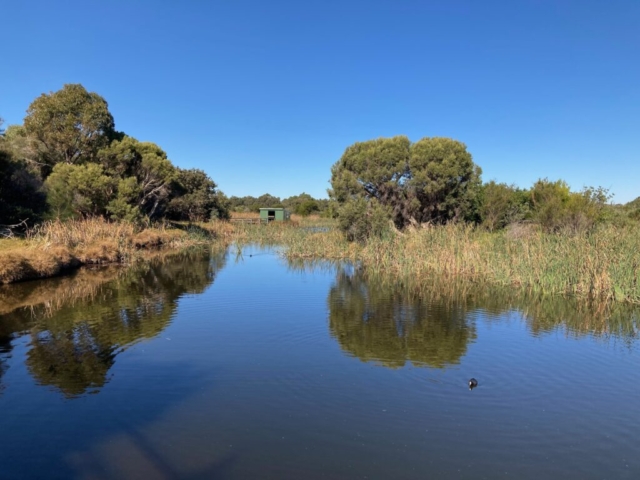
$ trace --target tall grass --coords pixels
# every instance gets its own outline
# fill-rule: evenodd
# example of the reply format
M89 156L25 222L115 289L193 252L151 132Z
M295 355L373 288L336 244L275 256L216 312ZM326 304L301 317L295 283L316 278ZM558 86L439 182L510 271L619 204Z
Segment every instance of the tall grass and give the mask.
M236 241L286 246L286 255L291 258L312 258L345 259L359 262L367 271L378 276L386 276L397 282L413 281L437 276L446 279L460 279L544 293L569 295L579 297L640 303L640 227L619 228L604 226L588 234L547 234L532 226L522 226L508 230L492 233L467 225L454 225L409 229L403 232L391 232L383 238L373 238L362 244L347 242L337 228L329 228L325 231L272 224L267 226L249 225L236 227L235 234Z
M414 230L382 240L371 240L361 249L360 260L372 271L389 274L399 277L423 277L434 274L445 277L461 277L476 281L506 286L523 287L539 292L570 295L607 300L623 300L640 304L639 269L640 229L618 229L608 225L588 234L577 235L561 234L546 234L536 229L529 229L524 234L514 235L512 231L489 233L471 227L451 225L442 227Z

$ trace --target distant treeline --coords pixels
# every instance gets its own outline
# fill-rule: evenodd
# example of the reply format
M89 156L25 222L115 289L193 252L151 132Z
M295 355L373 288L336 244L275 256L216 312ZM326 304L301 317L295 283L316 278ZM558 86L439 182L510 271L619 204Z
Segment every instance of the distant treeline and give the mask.
M347 148L342 157L332 167L330 198L332 202L331 208L347 238L354 240L363 240L369 237L382 235L392 221L398 229L420 224L441 225L451 223L470 223L482 226L491 231L522 223L534 224L548 232L586 232L602 222L610 222L622 225L640 220L640 197L626 205L613 205L608 190L601 187L585 187L579 191L572 191L564 180L539 179L529 190L493 181L482 184L480 167L476 165L463 143L449 138L427 137L413 143L405 135L355 143Z
M142 142L117 130L106 101L96 93L90 93L80 84L70 84L55 92L39 96L29 106L23 125L11 125L0 134L0 225L12 225L27 219L32 224L46 218L77 218L95 216L132 221L161 219L190 220L204 220L228 217L227 199L217 188L216 183L202 170L180 168L174 165L159 146L150 142Z
M283 207L298 215L305 216L313 214L327 215L329 210L329 199L316 199L306 193L286 198L282 200L278 197L265 193L259 197L247 196L241 197L233 196L229 198L229 206L231 210L238 212L258 212L260 208L269 207Z

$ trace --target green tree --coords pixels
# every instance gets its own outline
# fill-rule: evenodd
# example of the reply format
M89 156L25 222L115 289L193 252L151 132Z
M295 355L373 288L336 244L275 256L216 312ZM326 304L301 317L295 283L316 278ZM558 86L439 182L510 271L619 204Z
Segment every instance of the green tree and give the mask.
M529 197L526 191L519 189L512 185L491 181L483 186L480 213L482 220L482 224L490 231L503 228L510 224L524 220L529 210Z
M383 138L362 142L358 142L347 148L340 160L332 167L331 188L329 192L330 197L342 205L358 198L369 200L376 199L379 203L390 207L394 223L399 227L404 227L411 213L406 209L411 206L407 199L407 191L406 184L410 174L409 170L410 142L406 136L397 136L392 138Z
M81 84L66 84L61 90L47 94L43 94L32 102L27 111L24 123L25 133L40 143L42 156L41 161L50 168L43 171L45 176L57 163L80 164L95 160L99 150L107 146L114 133L114 122L106 101L96 93L90 93Z
M343 206L360 198L369 201L374 199L388 209L396 227L401 228L416 222L443 223L460 220L476 220L480 197L480 169L474 164L463 143L447 138L424 138L413 144L404 135L356 143L347 148L340 160L332 167L331 188L329 192L331 199ZM347 211L352 212L353 208L339 209L338 213Z
M115 217L123 218L124 213L138 212L150 218L162 217L169 202L172 189L172 183L176 176L176 169L168 158L165 152L155 144L150 142L141 142L131 137L126 136L120 140L113 141L110 146L100 152L99 159L108 174L120 178L117 191L117 197L108 209Z
M452 220L476 220L481 184L480 178L481 170L473 161L464 144L452 139L435 137L433 138L424 138L412 145L409 165L411 178L408 183L412 194L418 201L414 218L419 222L446 223Z
M204 171L197 169L182 169L178 168L173 187L173 197L168 204L167 217L178 220L205 221L214 218L229 218L229 213L224 196L216 190L217 185Z
M46 210L46 203L45 196L39 176L30 169L28 165L14 157L6 137L0 137L0 225L13 225L27 219L30 224L38 220Z
M320 203L310 195L303 192L302 194L295 196L288 197L281 202L283 206L293 213L303 216L307 216L315 212L320 212Z
M107 206L114 196L116 187L116 180L104 174L103 167L97 164L77 165L71 165L62 163L56 165L45 183L48 194L48 200L52 213L59 218L93 216L106 214Z
M257 198L256 202L255 211L259 211L260 208L273 207L282 207L281 199L280 198L267 193L266 193Z
M629 202L622 207L628 217L634 220L640 220L640 197L637 198L630 202Z
M48 173L50 170L50 165L46 164L44 160L45 151L44 145L28 135L24 126L20 125L11 125L5 130L4 139L5 150L9 151L15 160L22 162L28 166L31 171L41 177L44 172Z
M549 232L566 231L580 232L588 230L606 218L606 205L611 197L607 189L600 187L586 187L580 192L572 192L568 184L564 180L551 181L545 178L537 181L533 186L530 192L530 197L532 213L532 219Z

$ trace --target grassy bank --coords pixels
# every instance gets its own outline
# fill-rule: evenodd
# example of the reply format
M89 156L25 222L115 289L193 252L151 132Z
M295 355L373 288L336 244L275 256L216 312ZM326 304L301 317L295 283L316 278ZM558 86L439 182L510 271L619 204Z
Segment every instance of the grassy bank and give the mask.
M9 283L30 279L52 277L86 264L104 264L129 263L144 256L149 252L161 249L178 250L213 241L222 241L230 235L229 227L221 222L202 225L161 225L154 227L144 228L128 223L115 223L96 218L76 221L56 221L43 223L28 232L24 238L0 240L0 283Z
M640 227L619 228L605 225L590 234L547 234L532 226L521 226L493 233L469 226L455 225L410 229L404 232L394 232L381 239L373 239L363 244L346 242L341 234L334 228L319 232L310 222L301 229L284 225L264 227L246 226L236 228L236 238L241 241L252 241L265 244L281 244L287 247L286 255L292 258L313 258L346 259L359 262L369 274L391 278L396 282L412 282L429 279L434 276L445 279L460 279L550 294L558 294L602 300L615 300L640 304Z
M367 274L386 278L395 283L426 283L434 278L466 281L546 294L557 294L601 300L640 303L640 228L604 226L589 234L547 234L532 226L523 226L493 233L484 230L462 225L409 229L403 232L392 231L383 239L372 239L365 243L347 242L331 220L314 217L306 218L298 217L288 223L272 223L267 226L221 222L141 228L127 223L110 223L100 219L46 223L33 230L23 239L0 240L0 283L55 276L69 269L88 264L129 263L157 249L178 250L199 244L235 242L284 246L290 259L338 259L359 262Z

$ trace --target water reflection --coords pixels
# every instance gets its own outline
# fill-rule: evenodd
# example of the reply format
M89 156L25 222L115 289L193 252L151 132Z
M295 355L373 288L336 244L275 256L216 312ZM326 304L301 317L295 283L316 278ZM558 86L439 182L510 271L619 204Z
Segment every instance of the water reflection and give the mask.
M466 352L468 344L477 337L474 323L467 314L467 309L464 303L457 302L434 304L400 289L388 288L377 282L366 282L359 270L340 269L335 284L329 291L328 302L330 310L329 319L329 329L344 350L364 361L373 361L392 368L402 367L408 361L414 364L442 368L457 363Z
M488 288L473 284L431 282L426 284L396 285L388 280L367 276L361 268L338 268L336 279L328 294L330 334L337 340L344 351L366 362L373 362L387 367L396 368L404 366L406 362L438 368L458 364L467 351L468 344L476 340L476 319L480 318L488 322L504 322L505 318L520 317L534 336L562 330L568 335L579 336L588 335L620 341L629 346L637 338L640 327L638 309L628 305L588 303L574 299L536 295L505 289ZM296 260L289 266L297 271L305 268ZM309 264L311 268L317 268L317 264Z
M84 271L73 278L52 282L27 284L4 287L2 295L13 298L13 304L19 307L2 316L0 335L0 377L3 370L2 356L10 355L11 340L17 333L28 331L31 339L26 362L29 371L39 384L52 386L69 398L100 389L108 380L108 373L114 362L116 355L138 340L156 336L169 325L182 295L202 293L214 280L216 274L225 264L225 254L224 250L216 252L201 251L186 253L171 261L156 260L124 270Z

